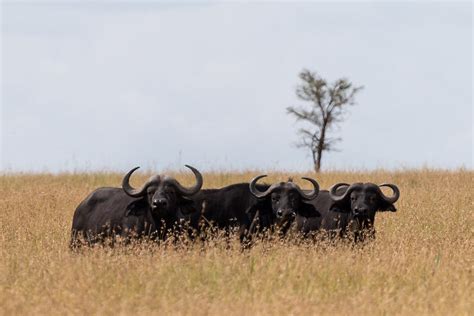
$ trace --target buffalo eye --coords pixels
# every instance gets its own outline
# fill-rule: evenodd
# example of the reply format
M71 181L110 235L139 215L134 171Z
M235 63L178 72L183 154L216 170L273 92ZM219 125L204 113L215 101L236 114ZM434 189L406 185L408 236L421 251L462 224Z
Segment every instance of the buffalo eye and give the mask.
M272 201L274 202L278 202L279 201L279 197L274 197L276 196L272 197Z

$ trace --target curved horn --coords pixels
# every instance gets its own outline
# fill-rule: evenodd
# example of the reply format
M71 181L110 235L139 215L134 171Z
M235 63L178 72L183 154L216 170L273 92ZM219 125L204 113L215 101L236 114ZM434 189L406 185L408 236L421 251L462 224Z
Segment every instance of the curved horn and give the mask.
M314 179L307 177L302 177L302 179L303 179L310 182L313 186L313 191L307 194L298 188L298 190L303 199L308 200L312 200L316 198L318 196L320 188L319 189L319 184Z
M195 168L189 165L185 165L185 167L189 168L194 174L196 179L196 184L193 186L189 188L182 186L179 182L174 179L171 180L172 183L183 196L190 196L196 194L201 188L203 184L203 179L201 173Z
M383 199L388 203L392 204L396 202L399 198L400 196L400 192L397 186L393 184L385 183L380 185L379 186L380 194ZM380 189L380 187L388 187L393 190L393 195L389 197L386 196Z
M260 175L254 178L253 178L249 184L249 189L251 193L252 194L257 198L263 198L270 194L273 189L274 189L274 185L270 186L266 191L262 192L257 189L256 186L257 181L262 178L267 177L267 175Z
M329 192L330 196L333 201L337 202L341 201L345 199L347 195L351 190L354 185L350 185L346 183L337 183L330 188ZM347 186L348 187L345 192L341 195L338 195L337 193L337 189L343 186Z
M143 195L149 184L149 180L139 189L135 189L130 185L129 181L131 174L135 171L141 167L135 167L126 174L122 181L122 187L125 193L130 196L133 197L138 197L143 196Z

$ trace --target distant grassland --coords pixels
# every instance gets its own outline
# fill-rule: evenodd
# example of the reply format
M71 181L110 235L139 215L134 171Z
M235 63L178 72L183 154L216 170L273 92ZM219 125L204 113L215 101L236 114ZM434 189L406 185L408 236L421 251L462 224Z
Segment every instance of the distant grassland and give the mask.
M76 206L93 189L100 186L120 186L122 174L0 175L0 315L30 314L136 314L221 315L300 315L364 315L368 314L447 315L474 315L474 278L473 274L474 238L473 172L464 170L454 171L419 170L394 172L330 172L315 176L323 189L337 182L371 181L376 183L393 182L400 186L401 194L396 213L379 213L376 218L377 239L364 247L352 247L342 244L335 247L307 243L279 242L261 242L248 252L241 252L236 240L228 247L219 238L202 249L197 245L178 248L141 244L134 247L111 249L96 248L80 254L70 253L68 246L72 216ZM237 182L249 181L257 172L242 173L204 173L205 187L219 187ZM272 173L267 182L281 181L292 175L297 180L303 174ZM175 176L187 186L195 180L189 173L179 173ZM139 186L146 176L142 174L132 178L132 184ZM304 181L299 181L305 188L309 188Z

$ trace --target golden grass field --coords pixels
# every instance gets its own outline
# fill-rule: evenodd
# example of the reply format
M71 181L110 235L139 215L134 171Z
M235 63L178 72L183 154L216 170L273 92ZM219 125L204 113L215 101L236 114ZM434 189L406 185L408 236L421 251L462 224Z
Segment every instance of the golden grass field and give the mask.
M122 175L109 173L97 174L28 175L18 174L0 176L0 315L117 314L238 315L474 315L473 172L465 170L454 171L416 170L391 172L326 172L315 177L324 189L337 182L369 181L377 183L392 182L400 186L401 194L396 213L379 213L376 218L377 239L364 247L342 245L327 248L317 244L284 242L259 242L249 252L241 252L237 239L228 248L219 239L202 249L196 245L185 248L161 247L143 244L132 247L110 249L100 247L77 254L70 251L68 246L72 216L76 206L93 189L100 186L120 186ZM205 187L218 187L237 182L248 181L256 172L240 173L204 173ZM273 173L267 182L284 180L290 175L296 178L302 174ZM194 176L179 172L176 177L185 184L191 184ZM132 179L132 184L139 185L146 175L142 174Z

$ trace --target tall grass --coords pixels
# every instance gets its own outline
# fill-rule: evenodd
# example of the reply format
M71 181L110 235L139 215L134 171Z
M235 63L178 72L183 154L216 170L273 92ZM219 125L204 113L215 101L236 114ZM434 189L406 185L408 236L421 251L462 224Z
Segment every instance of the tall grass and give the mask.
M371 181L376 183L393 182L400 187L402 196L397 203L398 213L379 213L376 218L377 239L364 247L343 245L329 247L319 244L285 242L259 243L248 252L241 252L236 239L230 245L218 239L212 241L203 249L198 245L179 247L139 244L134 247L109 249L95 248L77 254L69 252L68 245L72 215L77 204L93 189L100 186L119 186L121 174L0 175L0 314L126 314L139 313L194 315L213 314L241 315L336 314L355 315L359 314L466 315L474 313L473 240L473 172L463 170L452 172L427 170L387 172L328 172L315 177L324 189L337 182ZM252 172L237 173L204 173L205 187L217 187L248 180L256 174ZM301 174L275 174L269 177L268 182L279 181L291 176L298 180ZM185 184L191 184L195 179L187 174L174 174ZM147 177L142 174L131 181L137 186Z

